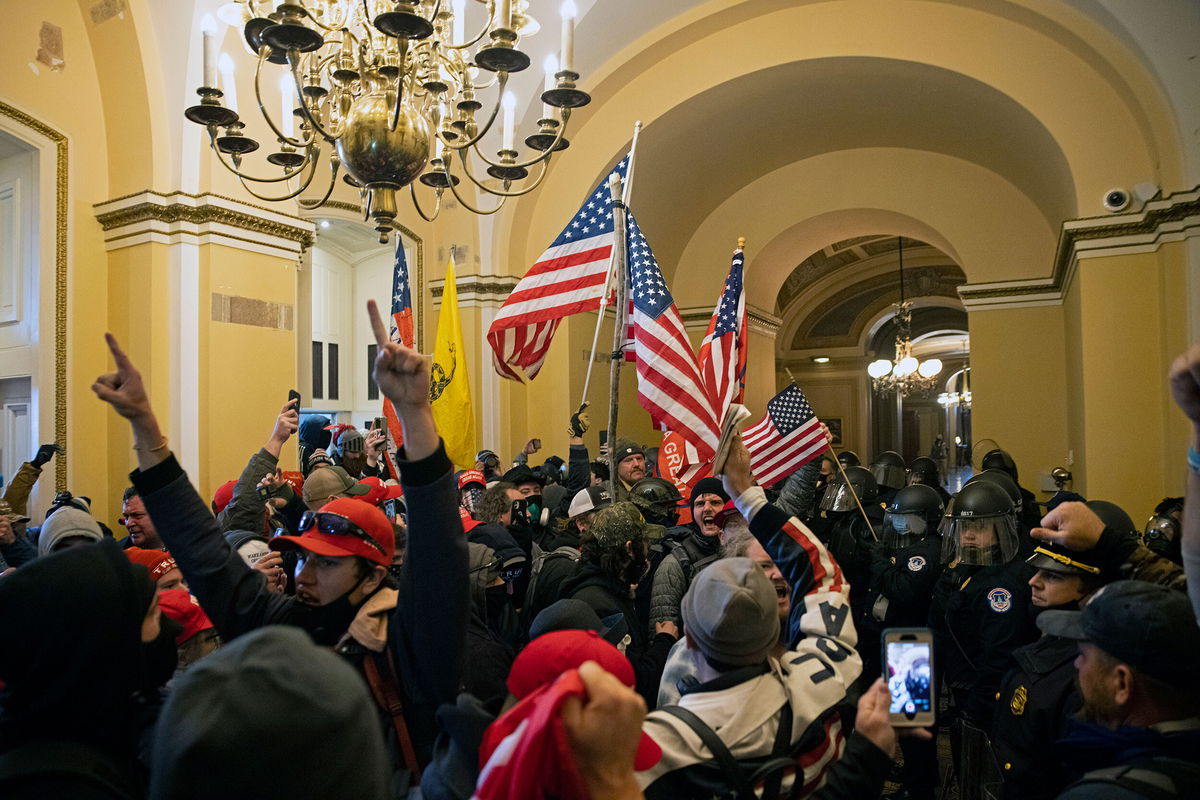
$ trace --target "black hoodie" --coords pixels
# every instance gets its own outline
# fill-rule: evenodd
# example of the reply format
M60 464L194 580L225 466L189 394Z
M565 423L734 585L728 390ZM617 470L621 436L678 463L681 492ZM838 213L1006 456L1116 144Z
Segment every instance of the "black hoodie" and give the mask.
M148 679L140 628L155 590L145 567L131 563L114 540L106 539L94 544L81 545L38 559L0 581L0 679L5 685L0 701L0 797L140 797L144 791L144 775L135 758L144 717L136 696Z

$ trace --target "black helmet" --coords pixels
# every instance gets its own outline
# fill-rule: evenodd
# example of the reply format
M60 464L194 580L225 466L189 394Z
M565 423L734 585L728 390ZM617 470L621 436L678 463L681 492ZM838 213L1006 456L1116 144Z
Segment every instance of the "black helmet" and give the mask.
M843 467L861 466L861 460L855 452L847 450L837 454L837 460L841 463Z
M964 486L979 482L989 482L1002 488L1010 498L1019 514L1022 503L1022 497L1018 486L1007 473L997 469L987 469L973 476L967 480Z
M955 497L949 514L948 525L944 530L943 559L948 560L958 559L961 563L985 566L1008 563L1018 550L1017 513L1011 497L1002 487L989 480L979 480L968 483Z
M909 484L916 483L931 486L941 485L939 470L936 461L923 455L914 459L909 466Z
M898 491L887 508L884 519L883 541L885 545L898 549L912 544L938 528L944 509L940 497L933 488L919 484L914 484Z
M676 486L669 480L657 477L645 477L634 483L630 490L630 499L642 512L648 522L659 524L673 517L672 525L678 520L678 507L683 498Z
M1019 482L1017 466L1011 455L1002 449L997 448L987 452L982 459L981 465L984 470L993 469L998 469L1008 474L1014 482Z
M845 477L839 475L834 478L826 489L821 499L820 508L829 511L850 511L856 509L857 505L850 488L864 505L877 501L877 485L874 477L870 471L860 466L845 468Z
M1087 507L1099 516L1105 525L1125 537L1135 537L1139 535L1134 523L1127 513L1119 506L1110 502L1099 500L1090 500L1086 502Z
M871 466L871 470L879 486L892 489L900 489L906 485L906 472L904 459L896 451L885 451L877 456Z

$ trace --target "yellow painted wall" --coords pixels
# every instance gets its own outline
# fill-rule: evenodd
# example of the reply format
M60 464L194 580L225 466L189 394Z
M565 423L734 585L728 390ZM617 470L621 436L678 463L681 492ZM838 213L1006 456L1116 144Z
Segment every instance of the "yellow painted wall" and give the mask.
M1065 463L1067 445L1067 398L1063 340L1064 336L1063 308L1056 306L969 312L969 324L971 345L972 433L976 443L988 437L1011 453L1018 466L1022 485L1043 499L1048 496L1039 492L1039 475Z

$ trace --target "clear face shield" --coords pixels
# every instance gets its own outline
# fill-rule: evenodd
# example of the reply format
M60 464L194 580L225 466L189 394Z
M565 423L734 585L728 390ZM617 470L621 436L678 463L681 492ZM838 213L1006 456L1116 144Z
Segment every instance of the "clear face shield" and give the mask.
M914 512L905 513L888 511L884 516L882 544L891 549L900 549L914 544L924 538L930 527L922 515Z
M886 464L875 464L870 468L879 486L898 489L907 485L905 468L899 466Z
M947 562L957 559L961 564L984 566L989 566L1007 563L1014 557L1018 549L1018 538L1015 514L1007 513L1001 515L981 517L967 517L949 518L943 543L943 560Z
M850 484L840 481L827 487L820 502L820 509L827 511L849 511L856 508L856 502Z

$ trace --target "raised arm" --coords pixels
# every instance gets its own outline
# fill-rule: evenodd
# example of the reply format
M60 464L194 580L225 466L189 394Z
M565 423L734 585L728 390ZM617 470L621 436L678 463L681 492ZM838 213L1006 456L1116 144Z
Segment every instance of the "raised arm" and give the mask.
M283 445L298 430L299 420L298 401L290 400L282 408L274 423L271 433L261 449L253 454L237 480L229 505L217 515L222 530L243 530L260 531L265 512L265 505L257 490L259 483L269 474L276 470Z
M1171 368L1170 383L1174 399L1193 425L1188 455L1189 461L1181 537L1181 545L1183 565L1188 577L1188 590L1196 617L1200 620L1200 344L1194 344L1187 352L1176 359Z

